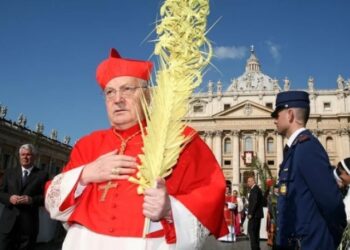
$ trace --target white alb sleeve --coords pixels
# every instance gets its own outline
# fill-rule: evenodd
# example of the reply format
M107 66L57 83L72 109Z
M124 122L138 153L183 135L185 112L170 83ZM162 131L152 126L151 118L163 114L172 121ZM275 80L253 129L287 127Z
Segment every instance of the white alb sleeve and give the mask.
M170 196L172 211L173 219L175 224L176 238L176 250L193 250L202 249L204 243L210 232L207 228L203 226L195 216L180 202L176 199L174 197Z
M69 207L63 211L60 211L60 207L67 197L72 191L78 181L80 177L83 166L68 171L55 176L47 190L45 197L45 207L49 213L51 218L56 220L63 221L63 222L67 221L69 217L73 211L75 206ZM79 189L75 194L75 198L80 195L83 189Z

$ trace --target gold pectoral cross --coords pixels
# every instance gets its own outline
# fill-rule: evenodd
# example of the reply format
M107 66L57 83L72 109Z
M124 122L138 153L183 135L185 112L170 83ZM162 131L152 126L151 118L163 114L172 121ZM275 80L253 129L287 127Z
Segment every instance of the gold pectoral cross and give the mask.
M109 180L106 185L102 186L99 187L100 190L103 190L100 200L101 201L105 201L108 192L111 188L115 188L119 185L117 183L113 183L113 181L111 180ZM119 138L121 141L120 149L118 153L118 155L123 155L125 151L127 144L131 139L140 133L142 132L140 131L138 131L126 139L125 140L117 133L115 133Z
M105 201L105 199L109 190L109 189L114 188L115 188L119 185L116 183L113 184L112 181L108 181L108 183L106 185L102 186L99 187L100 190L103 190L103 192L101 196L100 201Z
M99 187L100 190L103 190L103 192L101 196L100 201L105 201L105 199L110 188L115 188L119 185L117 183L113 183L110 179L106 185L102 186ZM124 153L126 146L126 142L123 140L121 144L120 149L118 153L120 155L122 155Z

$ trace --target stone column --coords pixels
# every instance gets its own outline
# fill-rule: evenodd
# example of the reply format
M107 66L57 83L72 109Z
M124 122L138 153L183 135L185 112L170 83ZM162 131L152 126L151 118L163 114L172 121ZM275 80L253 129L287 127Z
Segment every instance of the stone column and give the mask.
M260 161L262 165L263 164L265 163L265 142L264 138L265 132L264 130L259 130L258 133L258 153L257 153L259 161Z
M322 143L322 137L321 136L322 132L321 134L322 131L318 129L312 129L314 130L310 130L313 135L317 138L318 138L321 143Z
M346 158L350 156L350 146L349 131L347 130L343 130L342 135L343 154L343 158L342 159Z
M239 186L240 170L240 159L239 140L239 131L237 130L235 130L231 132L232 138L232 145L233 149L232 154L232 184L238 191Z
M349 151L350 147L349 142L349 132L347 129L343 128L343 129L338 130L338 140L339 138L337 145L337 150L339 153L339 160L341 160L345 158L349 157Z
M222 131L218 131L220 130L214 132L213 145L213 152L217 160L221 167L222 163Z
M205 141L208 146L212 151L213 148L213 138L212 140L213 132L211 131L207 131L205 134Z
M345 95L343 91L342 91L338 93L337 96L339 108L339 111L342 113L346 112L345 106L346 107Z

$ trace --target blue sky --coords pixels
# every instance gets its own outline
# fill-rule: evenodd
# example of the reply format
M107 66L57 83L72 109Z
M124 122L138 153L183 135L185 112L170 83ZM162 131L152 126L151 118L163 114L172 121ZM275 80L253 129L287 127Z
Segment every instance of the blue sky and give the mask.
M16 120L20 112L27 116L27 128L34 129L37 122L43 122L45 127L44 134L49 135L52 129L57 129L59 141L66 135L72 136L72 143L85 134L97 129L109 127L101 92L95 81L95 69L99 62L108 56L109 48L116 47L124 57L146 59L151 57L154 47L151 41L155 36L152 34L162 1L156 0L129 0L125 1L107 0L102 1L92 0L1 0L0 5L0 103L8 107L7 119ZM211 11L208 21L209 27L219 20L211 30L208 35L216 51L220 51L212 61L219 71L211 67L204 78L203 87L204 91L209 80L217 81L221 79L226 89L231 79L242 75L249 53L250 45L254 45L264 73L279 80L282 87L282 81L286 76L290 79L292 88L306 88L307 77L314 76L316 88L326 89L335 88L338 73L346 79L350 79L350 1L346 0L211 0ZM157 61L153 56L150 60Z

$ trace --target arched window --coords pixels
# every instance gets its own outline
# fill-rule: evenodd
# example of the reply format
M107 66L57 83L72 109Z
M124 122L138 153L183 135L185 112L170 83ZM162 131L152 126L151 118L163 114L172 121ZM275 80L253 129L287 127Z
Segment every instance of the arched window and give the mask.
M273 138L269 137L267 140L267 152L270 153L274 152L274 142Z
M245 139L245 146L244 144L245 151L253 151L253 141L251 136L247 136Z
M227 154L232 153L232 143L230 138L225 138L224 141L224 154Z
M329 152L333 152L335 151L333 138L331 137L327 137L326 140L326 151Z

